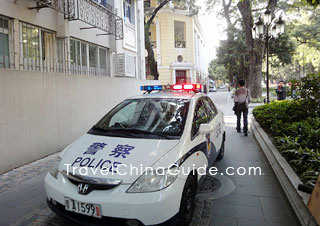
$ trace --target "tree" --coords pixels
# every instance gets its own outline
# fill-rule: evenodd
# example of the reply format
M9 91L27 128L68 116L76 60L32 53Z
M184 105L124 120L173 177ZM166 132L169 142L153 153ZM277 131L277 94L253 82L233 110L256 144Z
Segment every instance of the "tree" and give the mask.
M233 51L234 47L234 43L236 27L235 27L237 22L239 21L237 17L237 10L236 5L235 5L233 0L207 0L207 10L210 11L214 8L220 5L222 6L220 12L219 10L219 15L223 17L226 20L227 26L226 30L227 34L227 41L223 43L224 49L220 48L220 57L222 57L221 52L227 51L226 52L222 54L225 54L224 60L222 63L227 71L228 71L228 78L231 83L233 80L234 75L238 73L237 70L238 68L235 67L236 63L236 57L232 54L236 53Z
M147 58L151 73L154 77L155 80L158 80L159 76L158 68L157 66L157 62L155 59L154 52L150 41L149 34L150 28L159 11L168 4L171 0L157 0L157 5L153 8L152 5L148 6L145 5L145 15L144 19L145 37L145 47L148 53L148 57ZM189 9L190 15L190 16L194 15L198 13L199 7L195 5L195 0L172 0L172 4L176 4L179 8L188 9Z
M261 0L260 1L246 0L238 0L236 6L232 8L234 1L228 0L221 0L223 8L222 13L221 13L225 18L228 24L227 29L227 44L225 45L228 50L232 50L234 43L241 44L241 42L235 39L234 34L237 29L235 25L240 18L242 22L241 27L245 38L246 52L245 54L240 54L241 60L238 60L238 77L240 72L247 72L240 76L246 80L249 88L253 97L259 97L262 95L261 82L261 78L262 64L265 51L265 42L255 42L252 36L253 20L253 12L258 11L261 6L265 1ZM268 0L268 7L272 12L273 16L277 0ZM214 5L218 0L208 0L208 5ZM229 79L235 75L234 73L231 77L232 69L233 68L227 67L229 71ZM229 63L231 65L236 65L236 63L231 56ZM230 51L228 55L237 54L233 51ZM251 9L254 4L258 9ZM236 7L239 11L240 15L238 13L235 9ZM234 12L231 15L230 12ZM232 24L232 18L234 22ZM249 64L245 63L249 61Z
M238 2L238 8L240 12L242 17L242 21L244 25L244 30L246 38L246 44L248 49L249 59L249 88L251 92L252 97L256 98L261 97L262 93L261 85L262 71L262 64L265 51L265 41L259 42L255 42L252 35L253 19L252 0L243 0ZM269 0L267 7L271 12L274 18L274 13L277 2L277 0Z
M223 66L227 72L229 82L236 82L238 81L233 81L235 76L239 79L243 79L248 80L248 56L245 42L245 38L241 29L235 29L233 35L234 37L232 41L226 40L220 41L220 45L217 51L216 56L217 58L210 63L209 68L209 75L213 68L219 66ZM231 73L231 78L229 77Z

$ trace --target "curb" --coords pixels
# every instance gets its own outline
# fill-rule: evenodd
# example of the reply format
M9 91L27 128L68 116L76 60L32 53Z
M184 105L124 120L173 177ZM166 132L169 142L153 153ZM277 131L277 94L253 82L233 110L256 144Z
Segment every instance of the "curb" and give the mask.
M254 118L252 118L251 123L251 129L254 136L259 145L263 151L269 162L290 203L298 219L302 226L316 226L317 224L309 210L307 206L308 201L310 195L297 190L298 185L303 183L296 174L291 167L273 144L269 137Z

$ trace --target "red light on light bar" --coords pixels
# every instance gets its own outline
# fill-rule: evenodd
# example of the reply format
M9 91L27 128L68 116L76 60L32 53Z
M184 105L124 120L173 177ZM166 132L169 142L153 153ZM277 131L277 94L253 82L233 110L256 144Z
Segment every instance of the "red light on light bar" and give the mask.
M183 89L188 90L193 90L194 88L195 87L191 84L188 84L184 85Z
M182 90L183 86L182 88L182 85L174 85L173 88L175 90Z

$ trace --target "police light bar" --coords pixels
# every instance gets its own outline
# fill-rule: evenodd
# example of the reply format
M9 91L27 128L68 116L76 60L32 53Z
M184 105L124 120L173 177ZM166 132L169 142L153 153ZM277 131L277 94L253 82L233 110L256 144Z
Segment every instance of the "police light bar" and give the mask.
M172 89L175 90L183 90L190 91L194 90L192 91L197 91L201 90L201 84L185 84L181 85L179 84L175 84L177 85L173 85Z
M163 87L160 85L157 85L153 86L140 86L140 90L142 91L146 91L150 92L154 90L163 90Z

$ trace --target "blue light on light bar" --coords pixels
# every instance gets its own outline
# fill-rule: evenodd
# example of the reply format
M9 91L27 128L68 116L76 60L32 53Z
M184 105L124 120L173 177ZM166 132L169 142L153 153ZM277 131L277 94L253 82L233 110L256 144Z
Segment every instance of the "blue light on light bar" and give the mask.
M150 91L157 90L163 90L163 87L161 85L157 85L155 86L142 86L141 85L140 90Z

